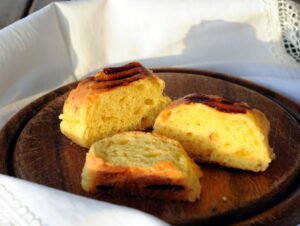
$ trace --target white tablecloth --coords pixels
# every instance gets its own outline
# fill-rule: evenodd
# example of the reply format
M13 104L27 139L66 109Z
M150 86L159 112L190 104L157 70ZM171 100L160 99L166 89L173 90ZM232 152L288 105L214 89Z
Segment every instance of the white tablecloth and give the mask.
M0 31L0 127L18 110L39 96L53 89L79 79L104 66L122 64L131 61L139 61L149 67L188 67L216 71L240 77L262 84L280 92L300 103L300 67L296 59L299 45L298 24L299 15L297 5L286 0L230 0L226 1L210 0L172 0L91 0L66 2L52 4ZM10 191L44 225L72 225L95 222L99 219L109 225L140 225L143 219L143 225L156 225L161 223L148 216L133 210L90 200L0 175L0 189ZM125 223L122 219L124 215L128 216ZM291 53L287 53L287 48Z

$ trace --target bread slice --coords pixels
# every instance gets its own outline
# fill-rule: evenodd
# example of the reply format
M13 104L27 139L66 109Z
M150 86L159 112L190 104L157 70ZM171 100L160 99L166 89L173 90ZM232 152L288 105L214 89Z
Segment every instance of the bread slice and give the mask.
M157 77L139 63L134 62L121 67L109 68L105 68L94 76L89 77L83 80L78 84L77 88L71 91L65 102L63 109L63 114L60 115L61 122L60 126L61 132L74 142L84 147L89 147L96 141L122 131L139 130L144 130L153 126L155 119L161 110L167 106L171 102L170 98L164 95L163 92L165 85L164 81Z
M266 170L270 162L275 156L269 144L268 139L270 124L265 115L260 111L256 109L252 109L247 105L243 103L237 103L214 96L205 95L197 93L188 95L180 99L175 101L159 114L154 126L154 132L180 141L183 146L188 153L195 161L202 162L217 163L224 166L257 172Z
M199 180L201 172L198 166L188 156L179 142L169 138L151 133L139 132L123 132L108 138L105 138L93 144L88 152L82 174L82 188L86 191L92 193L98 192L115 195L131 195L144 197L159 198L173 200L183 200L194 201L200 197L200 192L201 188Z

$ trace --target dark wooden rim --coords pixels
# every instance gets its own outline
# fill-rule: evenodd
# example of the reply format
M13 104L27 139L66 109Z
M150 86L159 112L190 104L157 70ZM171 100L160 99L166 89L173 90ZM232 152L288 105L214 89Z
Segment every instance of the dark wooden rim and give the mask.
M11 153L7 153L7 151L12 149L19 135L24 127L31 118L53 99L64 94L72 88L76 86L77 82L74 82L70 84L56 89L42 96L23 108L18 112L14 115L9 120L0 131L0 148L2 149L0 152L0 173L10 175L12 174L7 167L7 161L8 163L10 158ZM19 121L20 123L18 127L12 124L13 121Z
M14 176L12 171L7 167L7 162L9 162L12 153L7 153L7 151L12 149L15 142L24 127L31 118L46 105L48 104L48 102L65 93L76 86L78 82L74 82L72 83L54 90L32 102L30 106L26 106L12 117L5 125L0 132L0 148L3 149L0 153L0 173ZM239 78L220 73L194 69L178 68L152 68L154 73L183 73L207 76L234 83L258 92L274 101L285 109L300 123L300 105L288 98L270 89L252 82ZM238 225L264 225L269 223L281 225L287 218L290 225L300 223L300 183L298 182L293 192L286 196L275 206L265 211L246 220L239 222ZM19 127L13 126L11 122L16 120L20 122Z

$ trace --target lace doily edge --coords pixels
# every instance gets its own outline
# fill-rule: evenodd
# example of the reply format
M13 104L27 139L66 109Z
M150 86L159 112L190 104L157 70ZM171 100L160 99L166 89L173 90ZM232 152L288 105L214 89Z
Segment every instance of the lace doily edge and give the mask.
M3 184L0 184L0 202L2 198L3 203L6 208L1 211L2 213L2 217L6 216L6 218L5 219L1 218L1 214L0 217L0 223L3 222L8 222L10 226L11 225L17 225L21 222L25 223L21 225L36 226L42 226L41 221L35 217L33 213L25 206L22 204L20 200L16 199L13 193L9 192ZM20 217L18 218L20 219L16 219L16 216ZM18 222L18 224L14 224L14 222ZM1 204L0 206L0 211L1 209Z
M287 69L291 71L291 70L290 66L295 67L299 67L299 65L293 57L289 54L287 52L284 46L283 34L282 31L279 12L279 3L278 1L270 0L262 0L263 5L264 9L263 11L265 14L265 18L267 18L267 21L265 29L267 32L270 40L269 40L271 44L271 50L274 56L281 64L286 65ZM296 77L295 72L293 69L292 72L293 77Z

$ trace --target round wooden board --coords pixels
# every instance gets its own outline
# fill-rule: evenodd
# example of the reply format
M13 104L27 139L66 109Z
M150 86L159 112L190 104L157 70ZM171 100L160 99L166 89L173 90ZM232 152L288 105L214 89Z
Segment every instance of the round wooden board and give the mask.
M147 199L135 197L116 197L86 194L80 187L80 177L87 150L73 143L60 133L58 117L62 110L63 104L69 90L75 87L76 83L71 84L54 91L39 99L26 107L11 119L0 133L0 172L11 175L41 184L84 196L132 207L152 214L172 224L212 224L218 222L225 224L237 223L242 224L254 224L279 221L294 222L300 219L293 211L299 211L298 207L300 194L299 184L300 162L300 142L299 107L291 101L267 89L242 80L219 74L195 70L173 69L155 69L156 74L166 81L166 94L174 99L193 92L198 92L217 95L237 101L243 101L265 113L271 123L270 142L276 154L276 158L265 172L259 173L254 173L220 167L216 165L200 165L205 176L200 180L203 187L201 199L195 203ZM294 214L292 220L288 215Z

